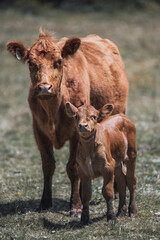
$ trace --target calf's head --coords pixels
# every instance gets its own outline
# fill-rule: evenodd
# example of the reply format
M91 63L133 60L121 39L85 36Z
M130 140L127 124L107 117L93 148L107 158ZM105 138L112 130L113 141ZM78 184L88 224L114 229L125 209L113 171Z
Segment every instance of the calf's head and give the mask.
M63 47L58 46L55 40L50 36L41 31L38 39L28 50L22 43L16 42L8 42L7 47L8 51L21 62L27 61L29 68L31 80L31 87L34 91L34 96L35 96L42 100L44 99L46 100L51 98L59 93L63 74L63 62L65 57L66 59L69 55L73 55L78 49L80 45L80 38L72 38L67 40Z
M87 138L95 133L96 129L96 125L97 123L102 121L103 119L112 114L114 108L112 104L105 104L101 109L97 110L92 106L90 105L84 105L77 108L69 102L67 102L66 105L66 111L69 117L74 117L76 127L77 131L80 136L80 137Z

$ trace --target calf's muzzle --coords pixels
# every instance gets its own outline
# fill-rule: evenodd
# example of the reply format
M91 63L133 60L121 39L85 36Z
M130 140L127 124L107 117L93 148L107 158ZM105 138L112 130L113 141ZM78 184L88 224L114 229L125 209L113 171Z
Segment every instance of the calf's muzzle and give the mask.
M86 123L83 123L79 124L79 131L82 132L88 132L88 128L87 130L88 126L88 124Z

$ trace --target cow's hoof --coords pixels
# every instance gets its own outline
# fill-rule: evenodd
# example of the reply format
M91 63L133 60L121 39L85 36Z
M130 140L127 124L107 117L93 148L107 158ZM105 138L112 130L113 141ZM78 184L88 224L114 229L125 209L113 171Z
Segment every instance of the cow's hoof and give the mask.
M44 200L42 199L39 207L38 210L40 212L44 210L49 210L52 206L52 200Z
M88 225L89 223L89 219L81 219L82 226L83 225Z
M82 214L81 219L81 223L84 225L88 225L89 223L89 216L85 215Z
M84 225L88 225L89 221L89 208L87 207L83 207L83 209L81 217L81 223Z
M107 213L107 221L111 221L111 222L116 220L116 216L114 212L112 211L108 212Z
M82 210L80 209L73 208L72 210L71 208L70 215L72 217L74 217L81 218L81 214Z

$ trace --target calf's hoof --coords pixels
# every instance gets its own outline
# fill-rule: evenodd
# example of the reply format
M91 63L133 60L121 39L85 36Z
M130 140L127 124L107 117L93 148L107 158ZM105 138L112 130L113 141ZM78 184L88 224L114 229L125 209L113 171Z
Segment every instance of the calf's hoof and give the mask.
M80 208L76 209L77 208L72 208L70 211L70 216L72 217L76 217L80 218L81 216L82 210Z
M129 217L134 218L138 216L137 208L135 204L133 204L129 206L128 211Z
M119 198L119 193L117 192L114 193L114 198L117 199Z
M127 215L127 208L125 204L123 207L118 210L117 217L126 217Z

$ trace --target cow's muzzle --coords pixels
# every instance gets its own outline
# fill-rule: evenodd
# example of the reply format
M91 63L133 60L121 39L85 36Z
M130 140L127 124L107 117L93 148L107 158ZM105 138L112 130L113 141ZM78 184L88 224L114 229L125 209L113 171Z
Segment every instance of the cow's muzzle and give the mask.
M52 87L52 85L46 84L40 84L38 87L38 92L41 93L45 93L48 92L46 93L50 92L50 91Z
M37 88L37 97L41 99L42 100L47 100L53 97L52 89L52 85L48 84L39 84Z

